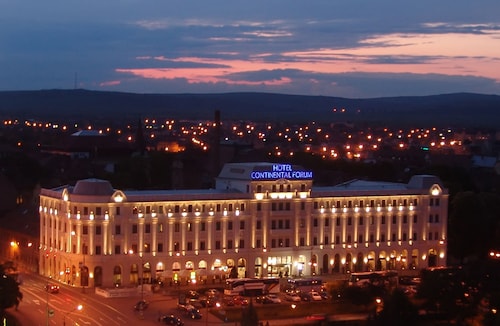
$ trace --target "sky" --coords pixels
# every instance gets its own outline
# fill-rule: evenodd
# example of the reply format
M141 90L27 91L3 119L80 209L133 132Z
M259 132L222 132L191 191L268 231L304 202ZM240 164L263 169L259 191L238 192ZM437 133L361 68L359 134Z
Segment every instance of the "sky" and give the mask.
M466 92L500 95L500 0L422 0L418 1L386 0L259 0L249 1L227 0L0 0L0 90L80 89L141 93L206 93L257 92L361 98L396 96L416 96Z

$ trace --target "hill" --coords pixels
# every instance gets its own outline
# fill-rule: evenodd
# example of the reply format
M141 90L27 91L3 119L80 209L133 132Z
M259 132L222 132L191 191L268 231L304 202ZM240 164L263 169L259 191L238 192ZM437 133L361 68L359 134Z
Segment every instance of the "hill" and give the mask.
M307 121L330 122L364 122L373 124L428 125L478 127L488 127L495 128L500 125L500 96L465 93L460 93L425 96L413 96L360 99L352 99L336 97L291 95L264 93L181 94L146 94L92 91L80 89L72 90L6 91L0 92L0 116L39 119L116 119L116 118L132 120L142 117L150 117L190 120L205 120L213 119L215 110L220 110L223 120L281 121L290 123Z

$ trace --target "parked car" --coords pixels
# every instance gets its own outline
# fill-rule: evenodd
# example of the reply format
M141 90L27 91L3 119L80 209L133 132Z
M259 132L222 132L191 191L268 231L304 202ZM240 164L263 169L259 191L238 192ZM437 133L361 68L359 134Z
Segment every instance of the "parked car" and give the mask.
M148 308L149 304L146 300L140 300L134 305L134 309L138 311L144 310Z
M188 309L185 314L186 316L187 317L191 319L201 319L202 317L202 315L199 310L195 308L190 308L192 309Z
M193 290L191 290L186 293L186 298L191 299L199 299L200 296L198 292Z
M311 291L310 294L312 301L319 301L323 300L322 296L317 292L315 291Z
M257 304L258 303L267 304L272 303L271 299L266 295L264 296L257 296L255 300Z
M165 315L160 317L159 318L159 322L160 322L167 325L182 326L184 326L184 324L180 318L175 316L176 315Z
M247 299L241 296L234 296L232 302L236 305L246 306L249 303Z
M220 292L216 289L209 289L204 293L208 296L206 297L214 297L218 296Z
M47 284L45 287L46 291L50 293L59 293L59 289L60 289L58 285L54 284Z
M301 301L301 297L296 293L292 292L289 292L285 294L285 299L286 301L295 302Z
M308 302L312 300L310 293L306 292L300 292L299 295L302 301L304 301Z
M271 303L281 303L281 299L275 294L269 294L266 296Z

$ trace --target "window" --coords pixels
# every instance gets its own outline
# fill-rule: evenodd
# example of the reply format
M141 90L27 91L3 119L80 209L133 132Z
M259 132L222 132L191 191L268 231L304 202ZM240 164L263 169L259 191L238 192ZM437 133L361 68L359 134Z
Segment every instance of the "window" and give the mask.
M132 232L133 234L137 234L138 232L138 226L137 224L133 224L132 227Z
M394 214L392 217L392 224L396 224L397 220L397 218Z
M115 214L116 215L120 215L121 212L120 207L116 207Z
M383 242L385 241L385 235L383 232L381 235L380 241Z
M179 242L174 242L174 251L178 252L180 250L180 246Z
M180 232L180 224L179 222L175 222L174 225L174 232Z
M369 242L372 243L374 242L374 236L375 235L371 234L369 236Z
M200 226L201 231L205 231L206 229L206 223L204 222L202 222L201 221Z
M144 243L144 252L149 253L151 252L151 248L150 243Z
M115 225L115 235L120 235L121 233L121 225Z
M303 218L301 218L299 222L299 226L300 228L304 228L305 226L305 219Z
M417 219L418 221L417 216L416 214L414 215L413 216L413 223L417 223Z
M283 220L278 220L278 229L283 229Z
M437 223L439 223L439 216L437 213L434 218L434 222Z
M164 252L163 251L163 243L158 243L157 246L157 251L160 253Z
M300 208L301 210L305 210L305 202L301 202Z
M301 237L299 241L299 245L301 246L305 246L305 238L303 237Z
M318 245L318 238L317 237L313 237L313 245L316 245L314 246Z
M229 249L233 249L233 240L228 240L227 243L227 248Z
M256 242L256 248L261 248L261 239L257 239Z
M102 231L101 225L97 225L95 229L95 234L97 235L101 235Z
M335 244L340 244L340 236L338 235L336 235L335 240Z
M157 232L159 233L163 233L164 229L163 227L163 223L158 223L157 226Z
M241 239L239 241L239 248L242 249L244 248L244 241L245 240Z
M318 220L319 219L315 218L313 220L313 226L316 227L318 226Z
M359 218L359 225L363 225L363 218L361 215Z
M186 227L188 232L191 232L192 230L192 223L188 222L187 224L186 222Z
M187 251L192 251L193 250L193 246L192 242L187 242Z
M403 241L407 241L407 234L405 233L403 233L402 238Z
M336 218L336 226L340 226L340 218L338 218L340 217Z
M385 217L383 214L381 217L381 224L384 225L385 223Z
M257 208L256 206L257 211L261 211L262 209L262 205L259 201L259 203L257 203Z
M220 250L221 249L221 245L220 240L216 240L215 243L215 248L216 250Z
M234 222L230 221L228 223L228 230L232 230L233 228L233 223Z
M350 225L348 226L352 225L352 217L349 216L348 219L347 223L348 222L347 224Z
M324 226L327 227L329 226L329 218L325 218L324 222Z
M114 250L114 254L119 255L117 254L121 254L121 246L119 245L115 245Z
M145 233L151 233L151 224L147 223L146 225L145 223Z
M261 228L261 222L259 219L256 223L256 229L260 230Z
M86 235L88 234L88 227L87 225L83 225L82 232L85 236Z
M358 235L358 243L362 243L363 241L363 236L362 235Z
M216 223L216 231L220 231L221 229L221 223L222 222L218 221Z
M244 230L245 228L245 221L240 221L240 228L239 226L240 230Z
M403 224L407 224L407 215L403 215Z
M102 254L101 251L101 246L99 245L95 247L95 253L96 255L100 255Z
M392 233L392 240L390 241L396 241L396 233Z
M200 250L206 250L205 245L205 241L200 241Z
M96 215L98 216L102 215L102 208L100 207L96 207Z

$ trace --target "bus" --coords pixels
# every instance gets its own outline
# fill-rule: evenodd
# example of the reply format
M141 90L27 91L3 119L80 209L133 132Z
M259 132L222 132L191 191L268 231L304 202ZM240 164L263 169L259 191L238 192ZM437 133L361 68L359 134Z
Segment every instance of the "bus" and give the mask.
M225 284L224 295L235 295L256 296L265 294L276 293L280 293L280 287L279 278L244 278L236 279L227 279Z
M350 286L367 286L369 285L385 287L390 289L398 286L398 275L397 271L387 270L389 271L379 271L363 272L359 272L351 273L349 277L349 282L348 282Z
M288 284L287 289L288 291L305 292L309 292L313 291L320 292L324 290L324 286L323 282L321 278L301 278L299 279L288 279Z

